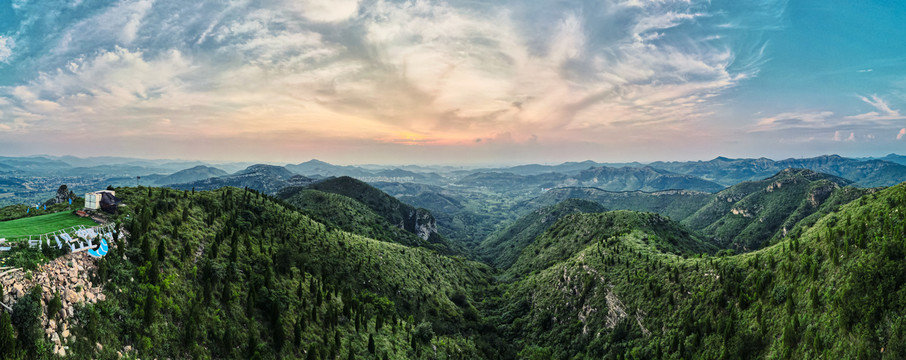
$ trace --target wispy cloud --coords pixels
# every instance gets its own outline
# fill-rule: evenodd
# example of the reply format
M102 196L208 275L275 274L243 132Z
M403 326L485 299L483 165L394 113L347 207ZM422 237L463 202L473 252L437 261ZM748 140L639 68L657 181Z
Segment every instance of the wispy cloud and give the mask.
M795 128L819 128L828 127L830 118L834 117L834 113L830 111L816 111L814 112L791 112L781 113L773 116L760 118L755 126L750 131L754 132L771 131L781 130Z
M897 140L900 140L904 138L905 135L906 137L906 128L901 128L898 133L896 137Z
M100 125L122 134L173 137L196 134L253 138L267 134L302 132L321 139L347 138L408 145L476 144L475 139L491 139L506 133L515 142L548 141L621 142L684 131L706 133L698 121L713 115L720 95L757 74L767 58L765 42L755 41L742 50L712 22L721 15L710 11L711 2L698 0L549 2L508 1L488 3L434 1L340 0L198 2L190 4L167 0L122 0L94 10L78 4L41 13L36 3L15 3L24 18L22 33L45 25L45 36L28 44L35 53L32 76L0 89L3 116L24 125L6 129L28 135L65 127L78 134ZM768 1L761 10L770 15L758 27L765 28L783 13L784 2ZM793 116L780 116L759 124L767 129L791 125ZM0 61L8 53L0 36ZM817 124L817 117L798 120ZM64 9L78 15L63 16Z
M875 111L854 115L845 116L829 111L787 112L760 118L755 125L750 128L749 132L764 132L798 130L821 130L828 131L837 128L853 129L863 131L873 131L883 129L889 129L893 126L895 121L906 119L897 109L893 109L881 96L875 94L868 96L858 96L860 100L872 106ZM853 136L842 138L838 130L833 137L834 141L855 140Z
M877 110L865 113L847 117L848 119L871 121L880 121L899 120L906 119L906 116L901 115L899 111L891 108L887 101L875 94L868 97L864 96L859 97L862 101L870 105Z
M7 37L0 36L0 63L4 63L12 56L13 40Z

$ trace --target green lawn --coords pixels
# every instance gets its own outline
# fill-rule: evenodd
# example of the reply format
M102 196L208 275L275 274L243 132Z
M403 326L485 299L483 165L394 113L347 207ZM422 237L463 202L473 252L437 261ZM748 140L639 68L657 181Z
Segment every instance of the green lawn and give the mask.
M87 218L82 218L67 211L7 221L0 221L0 238L12 239L18 237L33 235L38 235L79 225L83 225L90 227L98 225L94 221Z

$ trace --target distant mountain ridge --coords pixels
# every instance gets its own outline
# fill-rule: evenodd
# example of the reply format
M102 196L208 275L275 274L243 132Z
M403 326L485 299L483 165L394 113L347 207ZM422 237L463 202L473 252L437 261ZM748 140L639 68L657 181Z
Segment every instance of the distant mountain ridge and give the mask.
M553 205L569 199L581 199L595 202L610 210L629 210L643 212L653 212L668 216L675 221L679 221L691 215L707 203L713 195L709 193L685 190L669 190L652 192L634 191L615 192L592 187L565 187L550 190L539 196L519 204L516 212L526 213L534 209Z
M782 170L789 168L805 169L837 176L850 180L863 187L891 186L906 181L906 166L892 162L881 160L860 160L842 157L838 155L826 155L811 158L799 159L788 159L777 161L765 158L751 159L732 159L720 157L707 161L683 162L652 162L649 166L677 173L695 176L729 186L745 181L759 180L773 175Z
M557 173L546 173L534 175L522 175L506 172L479 172L468 175L457 181L457 184L478 187L484 187L504 192L516 192L537 191L544 189L573 186L585 186L596 187L610 191L654 191L678 189L708 192L715 192L725 188L719 184L688 175L678 174L648 166L640 167L622 167L618 168L602 166L589 168L572 175Z
M315 159L298 164L289 164L284 167L289 170L296 173L309 176L318 175L326 177L335 176L335 177L344 176L358 177L359 176L373 176L372 172L356 166L347 166L335 165Z
M199 165L188 169L185 169L164 177L155 180L156 183L161 185L187 183L206 179L228 175L228 173L220 169L203 165Z
M280 166L260 164L256 164L233 174L210 178L186 183L176 184L170 184L169 186L176 189L188 190L193 188L197 190L211 190L229 186L254 189L269 194L274 194L284 188L292 186L304 186L312 183L314 180L301 175L294 174L285 168Z
M725 186L693 176L678 174L648 166L642 167L595 167L584 170L574 177L581 185L592 186L613 191L656 191L676 189L701 191L706 192L714 192L722 190Z

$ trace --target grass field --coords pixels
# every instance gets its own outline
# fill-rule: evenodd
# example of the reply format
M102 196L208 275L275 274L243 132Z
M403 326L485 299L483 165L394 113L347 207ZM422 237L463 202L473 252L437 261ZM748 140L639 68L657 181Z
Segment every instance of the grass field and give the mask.
M31 235L38 235L79 225L83 225L87 227L97 226L95 222L87 218L82 218L67 211L56 213L7 221L0 221L0 238L13 239L19 237Z

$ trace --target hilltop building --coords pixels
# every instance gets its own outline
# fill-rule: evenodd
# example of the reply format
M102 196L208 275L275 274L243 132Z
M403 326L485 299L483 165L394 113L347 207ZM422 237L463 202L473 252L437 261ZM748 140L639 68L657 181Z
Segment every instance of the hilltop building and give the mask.
M122 201L115 196L115 191L109 190L101 190L103 191L90 192L85 194L85 209L96 210L100 209L106 212L111 213L115 212L118 206Z

